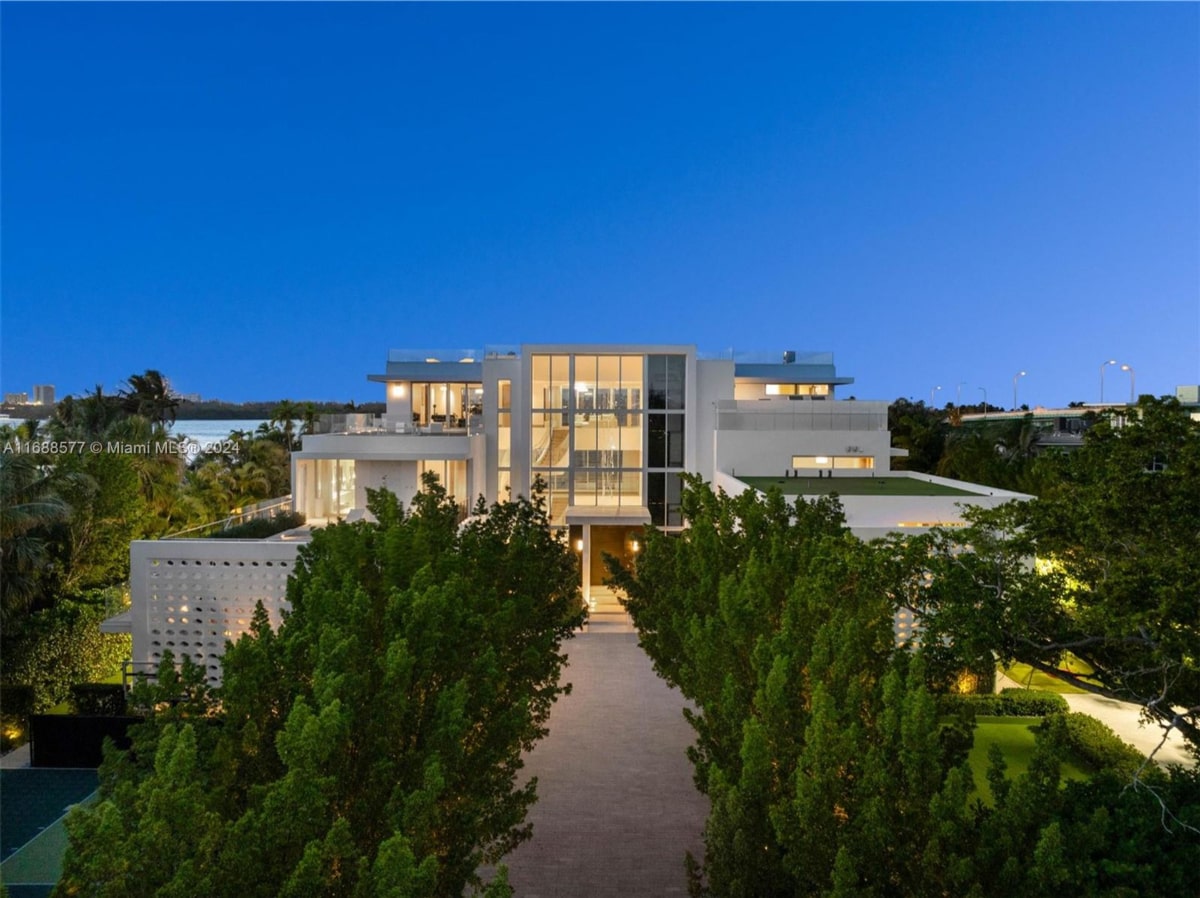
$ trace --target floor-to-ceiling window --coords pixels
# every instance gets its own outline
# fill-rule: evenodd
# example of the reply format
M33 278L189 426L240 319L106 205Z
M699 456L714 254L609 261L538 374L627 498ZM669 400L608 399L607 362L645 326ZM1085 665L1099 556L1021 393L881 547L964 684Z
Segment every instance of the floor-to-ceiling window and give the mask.
M685 467L686 401L686 356L665 354L647 356L647 400L646 424L648 433L647 446L647 506L653 522L660 526L682 526L680 506L680 474Z
M463 429L482 414L482 384L463 382L412 382L412 423L422 427L432 427L436 425L443 429Z
M644 445L643 422L644 356L633 354L534 354L531 359L531 417L530 468L534 479L539 477L549 486L548 504L552 523L562 524L567 506L637 506L643 504L642 488Z

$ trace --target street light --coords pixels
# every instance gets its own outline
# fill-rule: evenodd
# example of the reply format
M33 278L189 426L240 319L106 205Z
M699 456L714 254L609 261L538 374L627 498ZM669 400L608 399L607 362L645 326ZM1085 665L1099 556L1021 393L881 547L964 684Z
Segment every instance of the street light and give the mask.
M941 391L942 387L940 385L931 389L930 396L930 403L931 409L934 405L935 401L935 396L936 392Z
M961 387L968 382L959 382L956 387L956 406L961 406Z
M983 386L978 388L983 394L983 414L985 420L988 412L987 391Z
M1116 360L1109 360L1101 364L1100 369L1100 403L1104 404L1104 376L1106 367L1118 364Z
M1013 378L1013 411L1017 410L1018 406L1017 404L1018 388L1018 379L1027 375L1027 371L1021 370Z
M1121 370L1129 372L1130 378L1130 404L1135 403L1135 375L1133 367L1127 364L1121 365Z

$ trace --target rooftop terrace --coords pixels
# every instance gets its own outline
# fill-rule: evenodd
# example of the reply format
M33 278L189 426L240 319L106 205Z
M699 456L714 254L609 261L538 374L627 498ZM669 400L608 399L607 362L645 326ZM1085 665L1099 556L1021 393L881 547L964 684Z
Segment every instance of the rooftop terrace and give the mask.
M976 493L921 479L891 476L875 477L850 476L826 478L804 477L787 478L766 476L738 476L738 479L754 489L765 492L772 487L779 489L785 496L817 496L835 493L846 496L976 496Z

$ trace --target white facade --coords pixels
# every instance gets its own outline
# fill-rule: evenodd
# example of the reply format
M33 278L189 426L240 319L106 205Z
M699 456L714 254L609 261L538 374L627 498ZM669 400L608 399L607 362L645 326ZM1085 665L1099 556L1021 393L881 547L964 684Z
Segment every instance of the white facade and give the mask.
M681 474L694 473L731 493L747 488L738 476L871 478L889 474L892 456L886 402L835 399L836 389L853 381L837 375L831 354L785 354L775 358L704 358L690 345L553 344L475 351L392 351L383 374L368 375L386 392L384 416L349 415L327 422L326 432L303 436L302 449L292 454L293 507L313 525L365 516L368 489L388 489L408 505L431 471L466 511L481 497L489 503L529 492L541 481L552 525L561 528L580 557L582 590L595 611L620 610L604 583L606 554L632 562L646 523L670 530L683 526L679 506ZM165 648L202 657L212 673L225 640L243 633L258 599L275 615L284 605L286 580L297 551L296 541L176 540L133 544L132 559L134 661L155 662ZM990 504L1019 496L978 490L971 496L843 496L850 528L867 539L902 527L960 522L959 503Z

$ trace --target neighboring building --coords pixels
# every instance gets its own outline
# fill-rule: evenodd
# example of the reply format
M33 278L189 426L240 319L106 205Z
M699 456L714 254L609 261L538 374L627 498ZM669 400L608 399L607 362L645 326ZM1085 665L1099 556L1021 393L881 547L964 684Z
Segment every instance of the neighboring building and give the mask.
M55 404L55 385L43 384L41 385L34 385L34 396L33 401L35 405L52 406Z
M4 396L4 405L24 405L28 404L28 394L23 392L5 393Z
M962 426L976 428L1023 421L1029 417L1040 448L1074 449L1082 445L1084 432L1090 427L1098 413L1112 411L1119 413L1118 424L1123 418L1119 414L1135 405L1130 403L1116 402L1112 403L1081 404L1064 408L1047 408L1038 406L1030 410L963 414L960 420ZM1200 420L1200 385L1177 385L1175 397L1193 419Z
M961 504L996 504L1021 495L890 470L891 458L905 453L890 447L886 402L835 399L836 389L854 381L838 376L830 353L706 357L688 345L620 345L554 344L461 351L392 351L383 372L368 376L387 392L386 414L335 416L292 454L293 507L313 526L366 516L367 489L387 488L408 504L431 471L467 511L481 495L489 502L529 494L538 480L544 485L549 517L580 554L582 593L597 613L621 610L604 583L604 554L632 561L645 525L680 529L681 474L695 472L729 493L762 487L773 477L790 493L827 493L839 485L850 528L865 539L899 530L961 523ZM135 660L154 664L165 647L203 659L214 677L224 641L243 632L257 599L276 615L284 600L284 585L303 532L263 541L170 540L134 543L131 553L132 630Z

